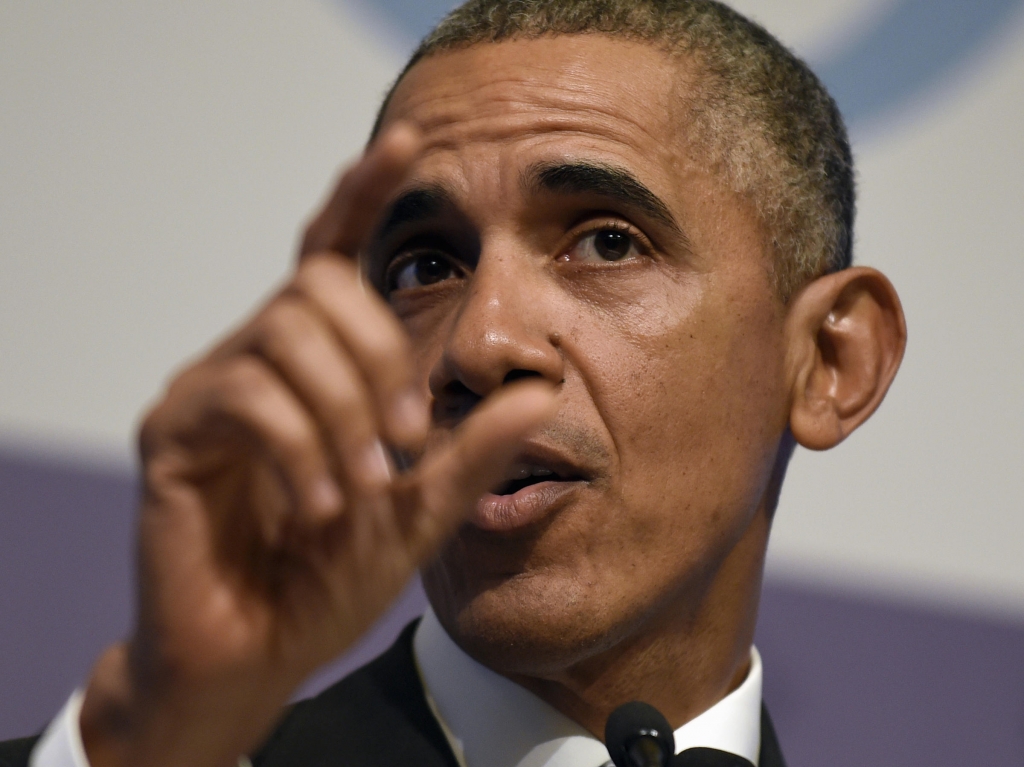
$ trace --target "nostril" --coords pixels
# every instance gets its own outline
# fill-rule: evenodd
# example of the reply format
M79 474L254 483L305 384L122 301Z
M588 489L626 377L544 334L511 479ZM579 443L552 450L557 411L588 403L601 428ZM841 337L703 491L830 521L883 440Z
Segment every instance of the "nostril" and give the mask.
M503 380L503 384L508 384L521 379L537 377L541 377L540 372L522 369L515 369L506 374Z

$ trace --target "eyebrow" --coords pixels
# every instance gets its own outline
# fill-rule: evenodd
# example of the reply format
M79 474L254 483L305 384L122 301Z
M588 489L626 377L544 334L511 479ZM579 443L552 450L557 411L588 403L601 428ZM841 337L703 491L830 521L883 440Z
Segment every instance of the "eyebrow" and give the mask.
M374 240L381 241L400 228L438 217L442 212L456 207L455 196L448 188L440 184L429 184L410 189L403 193L392 203L377 230Z
M559 163L538 163L523 173L523 186L530 192L546 191L561 194L587 194L607 198L641 211L681 235L682 230L666 204L646 186L628 171L616 166L584 161ZM407 190L392 203L377 230L374 238L378 243L401 228L435 218L444 212L458 207L455 193L443 184L432 183Z
M531 167L524 175L524 185L531 191L547 191L561 194L594 195L613 200L642 212L681 235L683 231L666 204L646 186L628 171L620 167L584 161L561 163L542 163Z

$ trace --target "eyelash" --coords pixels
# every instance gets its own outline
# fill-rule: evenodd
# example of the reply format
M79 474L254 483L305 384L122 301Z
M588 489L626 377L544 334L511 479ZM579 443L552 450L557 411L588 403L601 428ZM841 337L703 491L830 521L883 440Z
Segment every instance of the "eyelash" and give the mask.
M605 218L607 219L590 218L585 223L574 228L568 235L568 243L559 249L559 259L586 237L602 231L611 230L630 236L636 244L641 255L648 255L655 250L655 246L645 234L633 225L619 219Z
M590 218L584 223L573 228L567 236L567 243L558 249L558 260L562 258L585 238L602 231L612 230L627 235L634 241L641 255L649 255L655 248L650 239L636 227L619 219L601 218ZM393 282L402 271L420 256L429 253L436 253L443 256L451 265L454 272L465 275L465 269L460 266L459 259L451 255L443 246L415 246L396 257L387 265L383 277L383 284L386 292L391 292Z
M392 285L405 268L414 263L419 257L429 254L437 254L450 264L453 272L460 274L465 274L465 270L460 264L459 259L453 256L442 247L433 247L417 246L404 251L400 250L401 254L390 261L384 271L383 284L385 292L389 293L396 289Z

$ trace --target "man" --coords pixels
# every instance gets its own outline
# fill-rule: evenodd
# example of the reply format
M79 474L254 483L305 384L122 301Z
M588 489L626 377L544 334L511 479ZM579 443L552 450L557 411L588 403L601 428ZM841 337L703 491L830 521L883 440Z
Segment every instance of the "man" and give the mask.
M752 644L765 550L785 468L796 444L823 450L840 442L876 410L896 373L906 341L902 310L890 282L871 268L850 268L854 188L848 144L838 111L812 73L764 31L711 0L472 0L441 24L416 53L382 108L373 143L309 227L294 278L234 334L176 378L141 430L144 470L137 625L130 639L102 656L83 696L72 700L44 739L6 745L8 763L46 765L230 765L249 752L257 764L602 765L608 757L599 740L610 711L632 699L654 704L676 728L676 747L707 746L767 767L783 763L760 701L760 661ZM282 704L306 675L356 641L420 566L432 611L382 658L280 720Z

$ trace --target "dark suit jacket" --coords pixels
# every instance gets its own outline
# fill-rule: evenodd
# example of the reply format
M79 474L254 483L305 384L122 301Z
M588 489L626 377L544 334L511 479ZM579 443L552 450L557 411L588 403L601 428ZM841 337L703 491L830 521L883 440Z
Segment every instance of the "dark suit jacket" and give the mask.
M252 760L255 767L459 767L440 727L428 707L413 659L412 642L415 623L408 626L388 651L314 698L300 702L289 708L280 724ZM762 709L762 740L759 767L785 767L773 727L766 710ZM26 767L35 738L0 744L0 767Z

